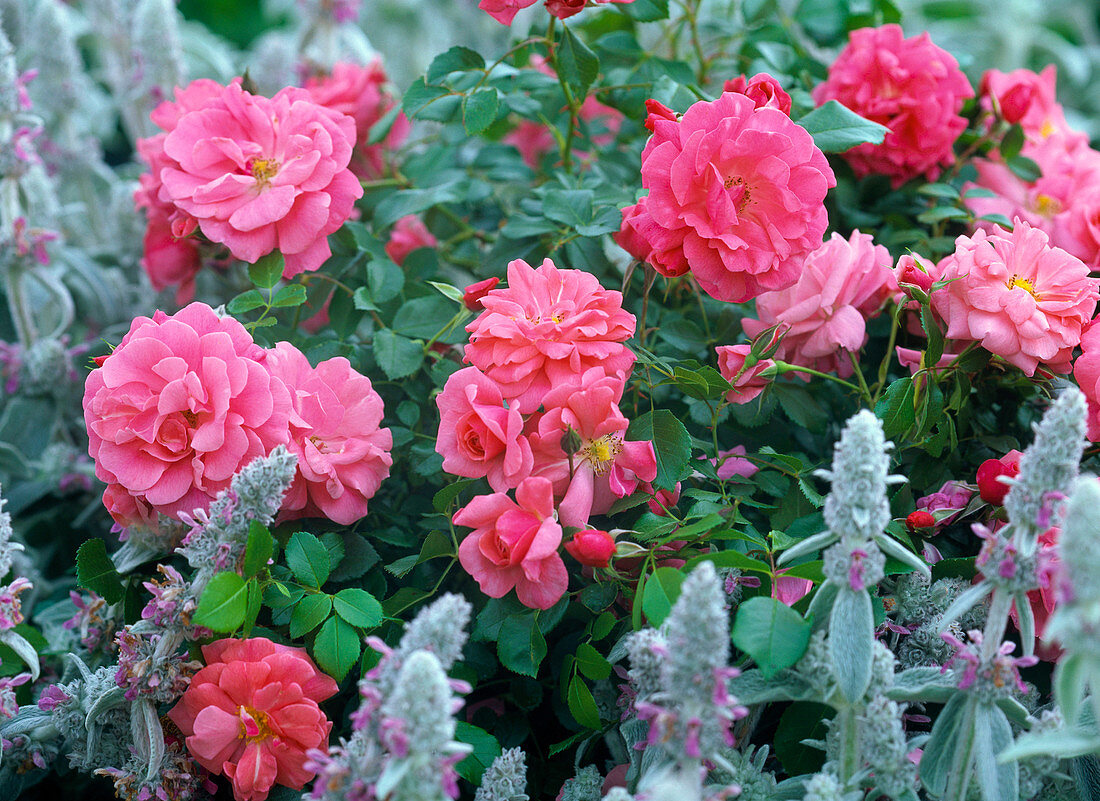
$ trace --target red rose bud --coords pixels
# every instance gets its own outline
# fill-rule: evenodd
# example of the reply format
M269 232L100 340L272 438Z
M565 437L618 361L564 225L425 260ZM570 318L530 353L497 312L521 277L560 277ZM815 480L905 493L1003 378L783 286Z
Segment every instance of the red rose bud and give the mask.
M1019 451L1013 450L999 459L989 459L982 463L977 470L976 481L981 499L994 506L1001 506L1010 488L1009 485L999 480L1001 476L1015 477L1019 472L1019 460L1021 455Z
M607 567L611 557L615 552L616 543L613 537L607 531L589 529L576 532L570 541L565 544L565 549L581 564L592 567Z
M927 511L922 510L918 510L909 514L906 519L906 525L912 531L934 527L935 520L932 514Z
M766 73L760 73L749 79L742 75L735 79L724 81L723 92L732 92L745 95L752 100L757 108L773 107L790 117L792 102L789 95L774 77Z
M95 363L96 367L101 367L110 354L94 357L91 360Z
M463 302L469 310L476 312L484 308L482 300L488 293L488 292L496 287L500 280L498 277L493 277L471 284L464 289Z
M676 122L679 116L672 110L658 101L653 99L649 99L645 101L645 105L647 112L647 117L644 124L647 129L652 132L654 131L654 121L662 119Z
M919 288L925 295L932 290L934 279L921 262L921 257L907 254L899 258L895 272L895 276L899 284L910 285Z

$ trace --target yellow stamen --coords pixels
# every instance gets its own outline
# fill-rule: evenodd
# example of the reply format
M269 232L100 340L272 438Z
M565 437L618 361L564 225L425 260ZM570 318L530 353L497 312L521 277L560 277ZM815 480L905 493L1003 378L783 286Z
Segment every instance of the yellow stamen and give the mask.
M1043 138L1047 138L1055 132L1054 126L1049 119L1045 119L1040 129L1040 134Z
M263 188L278 172L280 165L273 160L267 159L256 159L251 162L250 169L253 176L256 180L259 187Z
M1046 218L1050 218L1062 211L1062 205L1057 199L1044 193L1036 196L1034 206L1037 213Z
M1039 294L1032 282L1027 279L1020 277L1015 273L1010 280L1006 282L1006 286L1010 289L1021 288L1028 292L1035 300L1039 300Z
M597 475L604 475L611 469L616 458L623 450L622 434L609 434L602 437L584 443L577 453L582 460L588 461Z

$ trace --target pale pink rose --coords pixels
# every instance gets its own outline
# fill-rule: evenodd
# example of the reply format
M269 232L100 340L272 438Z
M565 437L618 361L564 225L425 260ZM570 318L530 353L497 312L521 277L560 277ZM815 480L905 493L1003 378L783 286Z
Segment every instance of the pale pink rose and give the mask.
M1081 353L1074 363L1073 374L1088 403L1088 438L1094 442L1100 441L1100 325L1094 320L1085 327L1080 341Z
M484 593L493 598L503 597L514 587L521 603L531 608L548 609L561 598L568 586L568 574L558 549L562 539L562 530L555 516L553 490L550 480L539 477L528 477L516 488L514 501L502 492L476 497L454 515L453 523L475 529L459 545L459 560L463 567L477 582Z
M505 25L510 26L517 12L534 4L538 0L480 0L478 8L486 12L498 22Z
M944 288L932 294L933 308L948 325L946 337L959 340L976 340L987 350L1020 368L1030 377L1041 362L1054 372L1069 373L1073 349L1079 344L1084 326L1091 320L1098 299L1097 280L1089 277L1089 269L1079 260L1062 249L1050 246L1048 235L1020 220L1011 234L996 226L990 234L978 230L972 237L960 236L956 241L956 252L945 260L943 279L951 279Z
M367 515L368 500L374 496L392 466L392 436L389 429L380 427L384 412L382 400L368 378L355 371L345 357L332 357L312 368L306 356L289 342L280 342L266 354L269 369L289 390L293 408L290 418L289 450L298 456L297 472L280 511L280 520L321 516L343 525L349 525Z
M752 99L757 108L766 107L774 108L789 116L791 111L792 102L789 95L774 77L767 73L759 73L748 79L743 74L734 79L726 80L723 87L723 92L732 92L745 95Z
M220 317L207 305L194 302L170 317L159 311L151 318L137 317L120 343L87 378L82 406L89 437L89 452L96 463L96 476L109 485L116 485L152 510L173 517L207 507L218 491L228 488L233 475L254 458L268 454L275 445L287 443L290 398L284 383L271 375L264 353L241 324L231 317ZM120 525L129 526L134 520L115 518ZM120 510L116 490L112 490L115 510Z
M751 345L742 344L731 346L720 346L716 348L719 370L722 376L734 386L725 396L730 403L741 404L747 403L759 396L770 383L772 379L761 375L767 370L776 366L772 359L761 359L746 370L745 363L750 355Z
M819 105L835 99L851 110L890 129L881 145L862 144L843 154L859 178L872 173L889 176L895 188L918 175L934 181L943 166L954 163L953 144L966 127L966 121L959 113L966 99L974 96L974 92L954 57L931 42L927 33L906 39L899 24L889 24L876 28L862 28L850 32L848 44L830 67L828 79L813 90L813 99Z
M337 683L319 670L304 649L279 645L263 637L242 640L222 639L201 647L206 666L195 674L182 698L167 714L185 738L188 751L201 766L212 773L225 775L231 780L235 801L264 801L275 784L300 790L316 773L305 768L308 749L327 749L331 724L318 704L338 693Z
M472 478L486 477L494 491L501 492L515 487L532 472L533 461L531 445L523 434L524 419L517 409L505 406L499 387L475 367L468 367L451 374L436 401L441 415L435 450L444 457L443 468L449 474Z
M866 321L878 315L883 305L899 288L892 269L894 261L885 247L873 243L871 236L856 230L848 240L836 233L807 259L797 283L791 288L765 294L756 299L758 319L746 318L742 320L743 329L751 337L780 322L789 327L776 352L778 359L824 371L834 372L843 377L851 375L853 370L848 354L857 354L866 341Z
M392 261L400 266L411 252L421 248L434 248L438 245L438 241L426 227L419 217L415 215L407 215L396 222L391 232L389 240L384 248L387 255Z
M404 113L399 113L384 140L373 145L368 143L371 127L382 119L398 102L386 89L388 78L378 58L365 66L344 62L333 64L331 74L309 77L304 86L315 102L336 112L350 116L355 122L355 151L350 163L351 170L362 180L376 180L387 173L392 156L408 136L411 126Z
M623 378L604 375L601 367L593 367L572 381L560 384L544 396L542 403L545 411L533 421L533 430L529 436L535 461L534 474L552 479L556 497L560 497L559 516L563 525L584 527L592 514L605 514L615 500L632 494L639 486L656 478L656 461L652 443L647 441L627 441L624 436L630 423L618 408L624 385ZM576 441L571 463L564 449L563 440L571 430Z
M743 94L726 93L713 102L698 101L677 121L650 114L654 132L642 152L642 185L650 191L645 200L646 223L634 225L656 254L665 254L654 266L674 275L678 260L667 255L678 251L705 292L722 301L743 302L765 291L788 287L796 281L806 256L818 247L829 220L822 200L836 181L827 161L808 133L776 108L756 108L754 101Z
M354 122L349 117L317 104L306 90L288 87L270 98L251 95L234 82L199 109L182 115L164 139L164 153L170 164L161 169L160 201L171 203L196 220L206 238L225 245L236 258L252 263L277 248L285 258L284 277L319 268L331 253L327 238L347 220L363 189L348 167L355 138Z
M581 270L559 269L547 258L537 270L521 260L510 262L507 269L508 287L490 290L482 300L484 311L466 327L471 337L464 357L499 385L503 396L523 414L535 411L550 388L572 382L573 378L593 366L601 366L607 374L626 379L630 373L636 356L622 343L635 333L635 316L623 310L621 292L604 289L593 275Z
M785 568L777 571L772 583L771 597L786 605L791 606L810 592L813 587L813 581L806 579L784 575L789 570Z

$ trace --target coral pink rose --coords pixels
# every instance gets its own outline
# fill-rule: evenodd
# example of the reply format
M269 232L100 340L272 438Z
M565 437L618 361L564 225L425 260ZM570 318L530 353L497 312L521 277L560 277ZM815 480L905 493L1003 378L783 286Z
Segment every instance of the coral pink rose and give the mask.
M954 163L953 144L966 126L966 121L959 113L966 99L974 96L974 91L953 56L932 43L927 33L906 39L899 25L890 24L875 28L863 28L850 32L848 44L830 67L828 79L813 90L813 99L819 105L835 99L851 110L890 129L881 145L862 144L843 154L859 178L872 173L889 176L895 188L919 174L933 181L939 174L941 166Z
M559 269L547 258L537 270L521 260L510 262L507 269L508 287L491 290L481 299L485 310L465 328L471 334L464 357L499 385L503 396L523 414L536 410L545 394L553 387L568 383L590 367L601 366L607 374L626 379L636 358L623 342L635 333L635 317L622 308L622 293L603 289L593 275L581 270Z
M829 219L822 200L836 181L827 161L808 133L776 108L757 108L753 100L742 94L726 93L713 102L695 102L677 122L651 115L654 133L642 151L642 185L650 191L645 200L646 224L634 226L657 254L667 254L654 267L674 273L667 265L679 262L668 255L678 251L705 292L722 301L743 302L765 291L785 288L796 281L806 256L819 246Z
M116 485L155 511L172 517L206 508L219 490L227 488L234 474L254 458L268 454L275 445L287 443L290 398L284 383L270 374L264 353L241 324L231 317L220 317L207 305L194 302L170 317L159 311L151 318L137 317L118 346L87 378L82 406L89 437L89 452L96 463L96 475L109 485ZM133 521L116 516L116 521L125 527Z
M617 548L614 537L606 531L593 529L585 529L575 533L570 541L565 543L564 547L575 559L583 565L593 567L607 567L611 557Z
M1030 377L1041 362L1055 372L1069 373L1073 349L1080 343L1083 328L1091 319L1098 299L1097 280L1089 277L1089 268L1068 252L1050 245L1047 234L1019 220L1011 234L995 225L991 234L979 230L972 237L960 236L956 241L956 252L944 261L943 279L952 279L944 288L932 294L933 307L948 324L947 338L978 341L987 350L1020 368Z
M475 367L467 367L452 374L436 399L440 412L440 422L435 450L443 455L443 470L454 475L475 478L486 477L494 491L501 492L515 487L532 472L533 461L531 445L523 434L524 419L517 409L505 406L499 387Z
M355 122L356 146L349 168L362 180L375 180L387 173L387 164L393 153L406 139L412 127L404 113L399 113L384 140L373 145L368 143L371 127L383 118L398 101L384 89L388 78L378 58L365 66L343 62L334 64L330 74L307 78L304 86L315 102L336 112L350 116Z
M389 240L384 248L387 256L400 267L410 253L421 248L435 248L438 244L437 240L416 215L407 215L396 222L391 232Z
M792 103L790 96L773 76L767 73L760 73L748 79L742 74L738 78L724 81L723 92L731 92L745 95L752 99L757 108L768 107L775 108L789 116L791 111Z
M350 525L367 514L367 503L376 493L392 465L392 436L389 429L380 427L384 412L382 400L368 378L355 371L345 357L329 358L312 368L305 355L289 342L280 342L266 354L271 373L287 385L293 405L290 421L289 450L298 456L296 476L284 500L280 516L282 520L304 517L323 517L343 525Z
M1094 319L1084 330L1080 344L1082 352L1074 363L1073 374L1088 403L1088 438L1094 442L1100 441L1100 325Z
M355 138L354 122L345 115L317 104L306 90L288 87L270 98L251 95L234 82L200 108L180 117L163 141L167 166L160 170L161 185L159 197L195 219L206 238L225 245L236 258L252 263L277 248L285 258L284 277L319 268L331 253L326 237L346 222L363 189L348 167Z
M486 12L498 22L505 25L510 26L517 12L534 4L538 0L480 0L478 8Z
M549 13L557 18L564 19L572 16L582 11L586 4L587 0L545 0L545 5ZM595 2L600 4L609 2L620 3L630 3L634 0L595 0Z
M637 260L646 262L664 276L674 277L686 274L690 267L680 242L664 236L664 231L653 219L648 210L648 197L643 197L634 205L623 208L621 212L623 217L621 230L613 235L615 241ZM669 246L657 251L653 244L657 240Z
M621 378L605 375L600 367L593 367L572 381L557 386L543 397L544 413L537 418L530 439L535 460L534 474L547 477L554 481L555 495L561 498L558 517L566 526L585 527L591 514L605 514L615 500L632 494L639 486L656 478L656 461L652 443L648 441L626 441L625 435L629 422L616 405L622 396L624 383ZM564 449L568 443L563 441L570 433L575 440L571 459Z
M787 325L788 329L776 352L777 358L816 369L835 372L843 377L853 374L848 354L857 354L866 340L866 321L878 315L884 302L899 290L892 268L894 261L884 246L874 244L870 235L854 231L849 240L834 232L827 242L810 255L796 284L790 288L764 294L757 299L758 319L747 318L742 321L743 329L751 338L778 322Z
M206 665L196 673L183 696L167 715L185 736L187 749L200 765L214 774L224 774L231 780L235 801L263 801L275 783L300 790L316 773L305 768L307 749L326 749L332 725L318 705L338 692L336 681L319 671L304 649L279 645L263 637L243 640L223 639L201 647Z
M475 529L460 543L459 556L461 565L477 581L483 593L494 598L503 597L514 587L521 603L531 608L548 609L561 598L568 586L568 574L558 550L563 533L554 513L553 487L548 479L532 476L524 480L515 491L515 502L504 493L475 497L453 517L453 523Z
M751 345L743 344L731 346L720 346L716 348L721 376L734 385L725 398L731 403L742 404L750 402L762 393L771 382L771 378L763 375L765 371L775 367L775 362L770 359L759 359L750 367L746 369L745 365L750 355Z

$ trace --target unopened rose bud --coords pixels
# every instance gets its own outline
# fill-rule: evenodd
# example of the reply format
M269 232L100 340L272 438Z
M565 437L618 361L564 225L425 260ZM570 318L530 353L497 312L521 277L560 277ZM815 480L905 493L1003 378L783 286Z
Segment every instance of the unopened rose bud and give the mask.
M471 284L464 289L463 302L469 310L476 312L482 310L484 307L482 300L490 291L496 287L500 280L498 277L493 277Z
M922 510L918 510L909 514L906 519L906 524L910 531L915 531L919 529L925 529L935 527L935 520L932 514L927 511Z
M1012 450L999 459L989 459L982 463L977 470L976 479L981 499L995 506L1003 505L1005 497L1010 489L1010 485L1000 480L1001 475L1013 478L1018 475L1021 453L1016 450Z
M750 354L760 360L771 358L778 350L786 333L791 329L787 323L778 323L763 330L751 341Z
M565 549L581 564L592 567L607 567L611 557L616 551L616 543L613 537L606 531L591 529L577 531L570 541L565 544Z
M679 116L672 110L658 101L653 99L649 99L645 101L645 105L647 112L647 117L644 124L649 131L654 131L654 123L658 120L666 120L676 122Z

